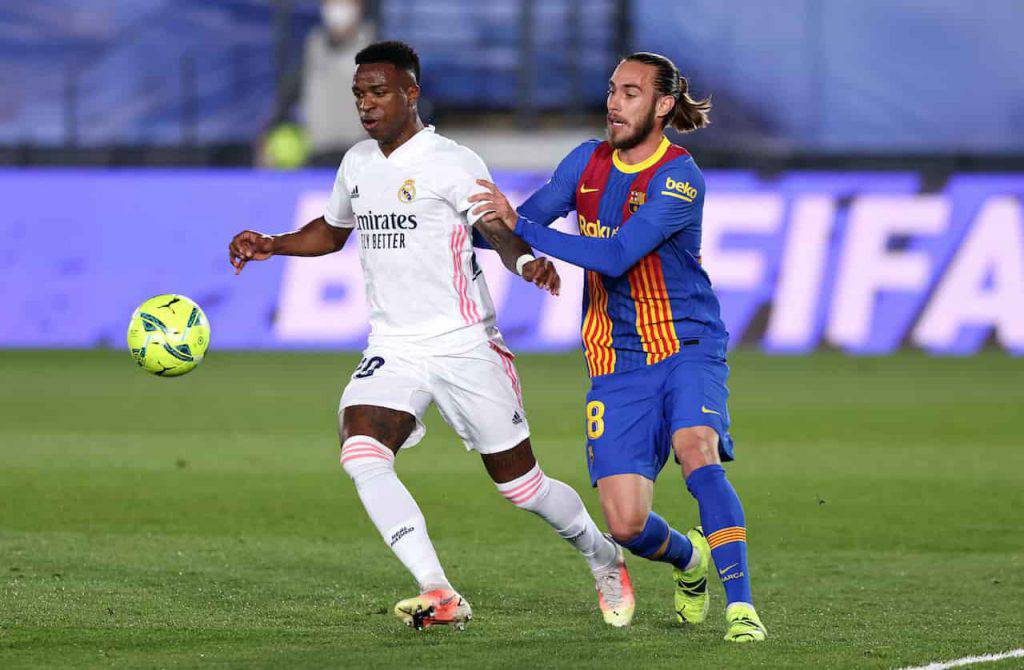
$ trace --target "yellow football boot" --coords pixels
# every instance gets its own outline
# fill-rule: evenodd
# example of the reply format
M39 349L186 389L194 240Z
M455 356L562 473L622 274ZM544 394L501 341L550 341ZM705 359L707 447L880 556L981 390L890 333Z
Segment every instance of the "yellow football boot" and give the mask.
M750 604L736 602L729 605L726 610L727 628L724 640L739 643L743 643L766 640L767 631L754 608Z
M675 584L674 605L678 623L699 624L706 619L709 609L708 574L711 561L711 549L699 525L689 530L687 534L698 557L698 562L692 568L684 571L674 567L673 574Z

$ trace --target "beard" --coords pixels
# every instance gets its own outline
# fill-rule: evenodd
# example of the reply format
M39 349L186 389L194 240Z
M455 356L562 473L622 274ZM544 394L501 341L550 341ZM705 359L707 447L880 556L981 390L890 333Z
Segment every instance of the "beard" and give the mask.
M649 112L640 124L635 127L634 131L624 136L617 139L613 139L610 126L607 129L607 135L609 143L613 149L622 150L628 150L636 146L652 133L657 120L654 105L652 105Z

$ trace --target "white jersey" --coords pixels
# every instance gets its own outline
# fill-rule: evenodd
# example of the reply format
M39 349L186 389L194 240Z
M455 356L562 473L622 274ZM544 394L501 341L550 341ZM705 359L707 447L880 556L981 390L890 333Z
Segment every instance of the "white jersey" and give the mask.
M425 345L434 351L463 351L487 340L499 337L495 324L494 308L483 274L476 262L472 241L472 225L480 217L469 214L468 196L485 190L475 183L477 179L492 180L486 166L474 152L440 135L429 125L385 158L375 140L365 140L352 147L343 158L324 216L329 225L357 229L369 311L371 346Z

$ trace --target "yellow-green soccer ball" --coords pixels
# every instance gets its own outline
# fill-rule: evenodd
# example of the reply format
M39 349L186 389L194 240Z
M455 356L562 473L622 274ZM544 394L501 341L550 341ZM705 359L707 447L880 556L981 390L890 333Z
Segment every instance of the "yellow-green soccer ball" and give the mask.
M194 369L203 360L209 344L210 330L205 314L197 304L185 296L174 294L164 294L148 299L138 307L132 315L127 334L127 342L132 356L139 366L148 372L161 376L180 376Z

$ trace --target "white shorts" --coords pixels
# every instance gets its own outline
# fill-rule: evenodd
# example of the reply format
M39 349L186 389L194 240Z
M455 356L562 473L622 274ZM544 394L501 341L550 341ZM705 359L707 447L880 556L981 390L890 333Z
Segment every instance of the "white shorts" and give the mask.
M406 412L416 417L416 427L402 446L406 448L416 445L426 434L422 415L433 401L444 419L461 438L467 449L483 454L496 453L510 449L529 437L529 429L523 406L520 383L513 363L514 355L499 342L485 342L464 353L440 355L421 350L371 347L364 351L363 357L342 395L339 408L339 424L346 407L357 405L379 406Z

